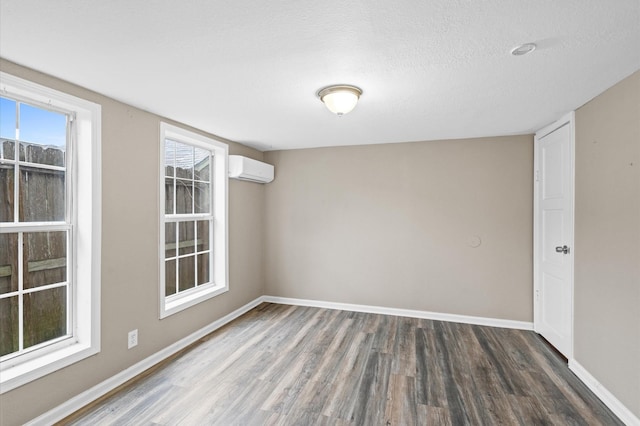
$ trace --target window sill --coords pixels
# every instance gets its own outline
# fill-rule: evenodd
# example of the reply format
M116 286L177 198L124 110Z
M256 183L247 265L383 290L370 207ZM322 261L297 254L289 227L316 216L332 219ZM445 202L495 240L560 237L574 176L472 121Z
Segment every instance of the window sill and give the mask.
M161 306L160 319L164 318L188 308L216 296L224 293L228 291L228 286L209 286L211 287L204 288L199 291L194 291L193 293L171 300L161 302Z
M76 343L23 363L5 369L0 372L0 394L3 394L14 389L79 361L88 357L96 354L100 351L99 347L84 343Z

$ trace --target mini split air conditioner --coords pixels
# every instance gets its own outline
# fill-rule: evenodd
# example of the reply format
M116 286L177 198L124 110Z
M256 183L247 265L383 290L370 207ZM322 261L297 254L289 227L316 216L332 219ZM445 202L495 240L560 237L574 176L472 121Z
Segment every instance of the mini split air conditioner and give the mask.
M274 166L269 164L238 155L229 155L229 177L242 180L260 183L268 183L274 180Z

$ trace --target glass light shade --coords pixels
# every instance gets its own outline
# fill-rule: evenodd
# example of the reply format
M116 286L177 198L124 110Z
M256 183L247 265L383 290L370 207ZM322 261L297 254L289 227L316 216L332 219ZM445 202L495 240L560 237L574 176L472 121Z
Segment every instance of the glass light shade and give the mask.
M323 89L317 94L329 110L339 116L341 116L353 110L357 103L362 92L358 87L342 85L340 86L331 86Z
M534 51L537 47L537 45L533 43L527 43L516 47L511 50L511 54L514 56L520 56L525 55Z

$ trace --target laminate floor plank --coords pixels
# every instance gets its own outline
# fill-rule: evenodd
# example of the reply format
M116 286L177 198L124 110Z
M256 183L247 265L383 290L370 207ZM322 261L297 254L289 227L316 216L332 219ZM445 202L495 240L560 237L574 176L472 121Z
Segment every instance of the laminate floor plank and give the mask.
M364 339L365 334L359 332L353 325L352 319L342 317L341 324L335 329L334 338L331 343L327 348L320 364L307 384L302 390L300 395L298 401L305 406L305 410L314 413L319 414L323 412L328 402L340 387L335 385L344 381L338 379L338 376L342 371L340 367L348 362L349 350L357 348L356 342L360 339Z
M508 399L511 406L518 419L518 423L522 425L542 425L540 426L552 425L551 420L547 411L538 400L536 397L528 397L509 395Z
M329 316L319 319L326 325L317 328L318 333L315 339L310 339L305 343L298 343L299 352L291 352L297 356L283 362L289 362L288 372L284 375L278 375L276 382L276 389L262 406L263 409L279 412L287 413L301 395L304 388L313 383L312 379L315 373L319 369L321 362L325 359L327 351L336 336L335 330L339 329L341 317L338 315L339 311L331 311Z
M372 351L365 367L360 385L357 391L356 402L353 413L351 417L356 425L371 425L379 422L385 417L386 401L386 397L388 390L391 369L392 359L391 355L374 351Z
M492 425L495 414L491 412L483 399L483 394L489 393L490 383L475 377L473 368L475 363L482 362L487 363L487 354L481 351L480 347L472 330L474 326L468 324L442 323L447 332L447 337L450 343L451 351L449 361L451 365L451 369L454 373L454 384L462 394L466 412L471 420L471 424L481 424Z
M501 338L494 333L487 331L484 327L474 326L473 330L479 344L482 352L488 360L492 373L498 378L502 389L505 393L515 395L525 395L528 388L527 384L519 373L519 367L512 359L502 343Z
M402 317L398 319L396 329L394 336L395 341L393 355L394 353L393 373L396 374L415 377L416 371L416 364L415 343L415 328L417 323L415 319Z
M416 425L623 425L612 413L567 367L566 362L533 332L374 314L264 303L209 335L151 371L66 419L61 424L86 425L351 425L395 426Z
M448 410L438 407L424 406L418 405L419 421L416 425L448 426L452 426L453 424L450 419Z
M416 403L426 405L433 407L446 407L447 403L442 369L439 367L439 363L442 358L442 350L438 345L436 339L436 332L432 324L431 328L419 328L415 330L416 345L415 348L417 365L415 374L416 392Z
M373 335L368 333L359 333L360 339L356 339L356 344L352 346L345 359L346 362L339 366L340 370L335 383L334 392L327 402L323 414L329 417L345 420L352 421L352 414L357 401L356 397L364 374L364 370L367 363L373 342Z
M401 375L392 374L389 383L387 401L385 412L386 425L404 425L425 424L427 416L426 405L420 405L416 403L416 399L415 378Z

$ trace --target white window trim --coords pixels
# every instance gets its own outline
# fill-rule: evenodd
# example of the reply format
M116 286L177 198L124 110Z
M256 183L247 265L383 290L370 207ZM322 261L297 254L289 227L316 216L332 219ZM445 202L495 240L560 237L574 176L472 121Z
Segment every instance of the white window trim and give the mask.
M73 304L73 344L44 354L21 362L19 357L8 360L8 366L3 364L0 373L0 394L4 393L100 352L101 221L101 105L4 73L0 71L0 94L28 99L75 113L76 127L73 162L70 168L74 174L72 193L75 222L73 255Z
M160 147L159 190L159 232L160 236L159 253L159 318L162 319L223 293L229 290L228 272L229 268L228 259L228 144L181 128L161 121L160 126ZM165 178L164 145L167 138L180 142L191 144L214 152L212 165L213 177L211 204L213 208L213 239L212 243L213 259L213 269L212 284L202 285L168 301L165 292L165 191L163 182Z

